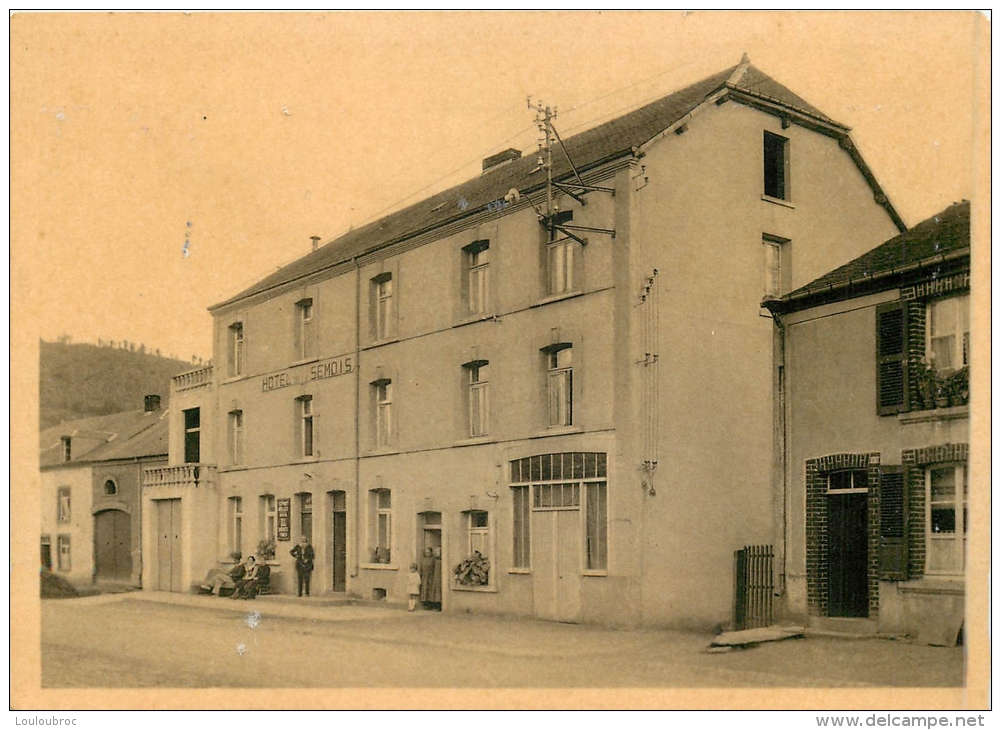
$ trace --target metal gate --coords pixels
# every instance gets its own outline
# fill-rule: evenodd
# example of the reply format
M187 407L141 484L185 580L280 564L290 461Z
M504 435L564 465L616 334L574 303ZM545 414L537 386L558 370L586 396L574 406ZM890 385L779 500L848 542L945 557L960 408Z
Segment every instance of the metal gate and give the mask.
M750 545L734 552L734 630L740 630L769 626L773 624L773 550L771 545Z

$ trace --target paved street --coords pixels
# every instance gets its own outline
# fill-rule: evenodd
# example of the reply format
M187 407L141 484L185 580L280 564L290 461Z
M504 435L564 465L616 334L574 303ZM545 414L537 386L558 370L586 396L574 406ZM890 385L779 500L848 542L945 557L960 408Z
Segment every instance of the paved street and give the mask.
M269 596L252 603L203 596L121 594L42 602L42 687L486 687L784 687L957 686L962 683L963 651L874 639L837 639L814 637L767 644L723 654L705 654L711 636L679 632L611 630L593 627L491 617L402 611L387 607L334 605Z

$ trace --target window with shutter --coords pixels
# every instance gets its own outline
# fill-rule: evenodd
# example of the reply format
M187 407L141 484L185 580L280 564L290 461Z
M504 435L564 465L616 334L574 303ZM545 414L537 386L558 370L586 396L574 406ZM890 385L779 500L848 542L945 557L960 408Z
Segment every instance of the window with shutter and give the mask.
M908 576L907 494L904 467L882 466L880 472L880 549L879 560L880 578L884 580L906 580Z
M879 415L890 415L908 410L907 376L908 378L907 349L906 302L899 301L880 305L876 313L877 377L877 411Z

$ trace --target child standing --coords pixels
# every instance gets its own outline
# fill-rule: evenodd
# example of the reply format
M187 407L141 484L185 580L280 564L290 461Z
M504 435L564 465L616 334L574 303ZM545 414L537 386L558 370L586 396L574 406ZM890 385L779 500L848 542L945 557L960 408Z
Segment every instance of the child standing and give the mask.
M407 587L409 596L408 611L413 612L420 594L421 584L421 577L419 572L417 563L412 563L410 567L410 571L408 575Z

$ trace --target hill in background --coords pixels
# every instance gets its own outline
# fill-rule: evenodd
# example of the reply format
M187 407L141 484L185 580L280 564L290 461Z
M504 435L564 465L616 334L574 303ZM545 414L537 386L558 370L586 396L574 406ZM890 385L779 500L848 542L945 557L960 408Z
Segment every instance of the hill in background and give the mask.
M44 429L65 421L144 408L144 395L160 394L162 407L167 407L170 381L173 376L196 367L200 364L160 356L134 344L117 342L115 346L78 343L41 341L40 349L40 428Z

